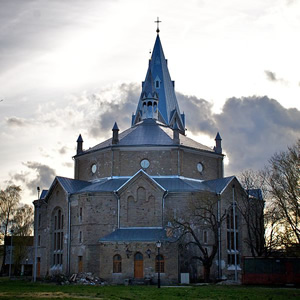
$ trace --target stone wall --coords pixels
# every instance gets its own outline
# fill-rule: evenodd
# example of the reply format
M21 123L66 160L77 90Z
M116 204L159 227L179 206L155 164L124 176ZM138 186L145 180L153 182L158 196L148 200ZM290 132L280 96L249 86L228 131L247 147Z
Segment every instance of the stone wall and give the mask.
M157 274L155 271L155 258L157 254L157 248L155 242L133 242L129 243L119 242L117 243L102 243L100 249L100 277L110 282L121 284L127 279L134 280L134 271L135 265L134 260L135 254L139 252L143 255L143 277L138 281L144 281L145 278L151 279L152 283L157 283ZM161 284L173 284L178 282L178 256L177 245L175 244L162 243L160 254L163 255L165 264L165 270L161 274ZM118 253L122 259L122 273L113 273L113 258ZM147 249L151 250L150 257L146 253ZM129 254L127 257L126 251L128 248Z
M105 177L114 176L131 176L138 172L141 168L140 162L144 159L149 160L150 164L146 171L149 175L154 176L179 175L192 178L206 180L214 179L223 177L223 168L222 157L214 153L200 150L193 150L181 147L149 147L145 148L139 147L123 147L113 146L113 147L88 154L79 156L75 158L75 179L86 180L92 180ZM196 165L200 162L203 166L203 171L199 172ZM91 172L91 168L94 164L98 167L95 173Z

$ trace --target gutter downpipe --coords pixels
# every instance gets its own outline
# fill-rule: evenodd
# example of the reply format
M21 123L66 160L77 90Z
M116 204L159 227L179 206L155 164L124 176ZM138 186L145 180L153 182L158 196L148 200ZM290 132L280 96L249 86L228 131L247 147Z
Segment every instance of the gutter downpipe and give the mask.
M37 272L37 254L38 236L38 223L39 207L39 203L36 203L35 208L35 239L35 243L34 252L35 250L34 259L34 263L33 268L34 266L33 275L33 282L36 282ZM39 202L39 199L36 201Z
M237 274L237 253L236 236L236 210L235 193L235 187L233 184L232 188L233 206L233 220L234 238L234 251L235 269L235 281L237 282L238 277Z
M67 251L68 267L68 271L67 269L69 276L70 274L70 255L71 233L71 217L70 212L71 208L70 201L70 195L68 192L67 196L68 206L68 244Z
M217 204L218 216L218 277L220 280L222 276L221 271L221 235L220 218L221 202L221 198L220 194L217 194L218 200Z
M113 192L117 200L117 227L119 230L120 226L120 198L117 191L115 191Z
M164 220L164 214L165 200L169 193L167 190L166 190L163 195L162 202L162 226L163 228Z

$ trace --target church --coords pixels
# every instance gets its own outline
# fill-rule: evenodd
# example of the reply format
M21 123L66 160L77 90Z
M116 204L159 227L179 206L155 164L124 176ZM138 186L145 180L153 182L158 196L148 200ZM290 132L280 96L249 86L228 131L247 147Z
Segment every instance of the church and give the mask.
M147 279L155 283L159 272L161 284L174 284L182 282L182 274L187 275L190 280L195 282L204 278L202 263L192 259L188 249L173 229L174 220L182 220L193 213L191 203L208 199L217 203L217 216L227 214L227 220L218 223L217 245L213 238L212 229L203 222L201 226L193 225L199 241L208 253L216 249L211 268L211 278L233 279L241 276L241 258L250 252L244 240L246 235L245 225L234 204L246 194L235 176L224 177L223 153L220 134L216 132L215 145L213 149L186 137L186 117L180 111L174 87L174 81L171 80L158 29L157 35L145 79L142 84L140 97L137 101L137 108L128 129L120 131L116 122L112 122L111 138L100 143L89 149L84 149L83 137L79 135L77 142L77 150L74 156L74 179L56 176L48 191L44 190L38 200L34 200L35 212L35 244L36 258L35 271L37 277L60 273L69 275L82 272L90 272L111 283L123 284L125 280L140 281Z

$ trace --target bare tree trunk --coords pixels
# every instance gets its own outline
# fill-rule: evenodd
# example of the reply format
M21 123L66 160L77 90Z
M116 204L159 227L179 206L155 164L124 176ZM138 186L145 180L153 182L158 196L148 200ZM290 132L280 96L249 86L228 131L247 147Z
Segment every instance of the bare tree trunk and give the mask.
M206 264L203 265L204 269L204 282L208 283L209 281L210 283L210 270L211 266Z

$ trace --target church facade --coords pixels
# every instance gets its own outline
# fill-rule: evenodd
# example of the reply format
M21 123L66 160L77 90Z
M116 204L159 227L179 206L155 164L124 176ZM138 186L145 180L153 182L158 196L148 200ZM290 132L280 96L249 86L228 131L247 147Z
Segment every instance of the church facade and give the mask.
M162 284L179 283L182 273L188 273L192 281L203 278L203 266L191 258L188 247L184 246L181 238L174 231L174 220L182 220L192 214L191 203L209 199L217 205L217 216L228 214L227 221L219 222L217 252L213 260L211 271L211 278L230 278L241 273L241 257L250 253L244 241L246 235L245 226L237 210L232 209L235 204L245 193L235 176L224 177L221 137L217 132L215 148L212 149L185 136L185 116L180 110L158 32L146 76L137 105L136 113L132 117L131 127L120 133L117 123L113 124L111 138L85 151L82 138L80 134L77 141L77 152L74 158L74 178L56 177L49 190L43 192L39 200L34 201L35 215L36 273L38 277L58 273L70 274L82 272L91 272L109 282L123 283L125 279L140 280L148 279L156 282L159 270ZM216 246L213 238L212 229L202 221L202 225L195 229L202 246L209 252ZM158 255L157 241L161 244ZM235 219L235 224L229 221Z

